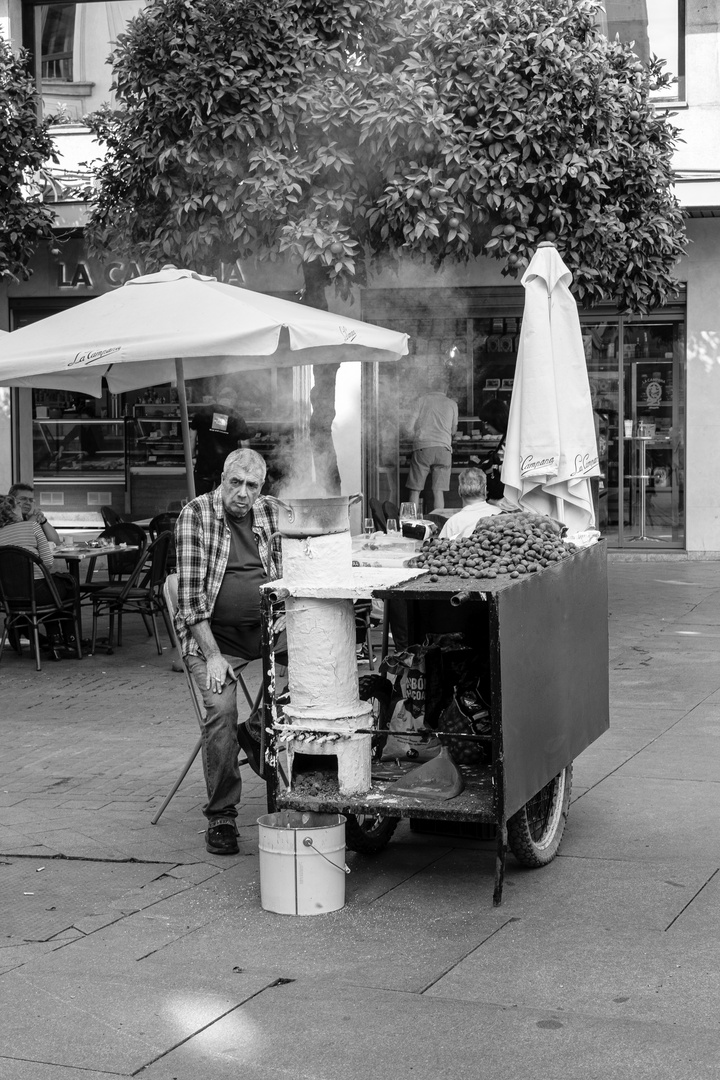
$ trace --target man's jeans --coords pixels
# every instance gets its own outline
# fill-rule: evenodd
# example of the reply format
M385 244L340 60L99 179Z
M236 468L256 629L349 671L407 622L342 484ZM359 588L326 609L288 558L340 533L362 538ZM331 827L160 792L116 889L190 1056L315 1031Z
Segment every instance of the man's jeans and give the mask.
M219 818L236 818L241 795L241 776L238 762L239 748L237 737L238 712L237 703L238 683L227 678L219 695L206 689L206 662L201 656L187 655L185 660L202 696L206 712L205 721L201 724L202 756L208 799L202 811L210 821ZM246 667L249 662L238 657L223 654L236 675Z

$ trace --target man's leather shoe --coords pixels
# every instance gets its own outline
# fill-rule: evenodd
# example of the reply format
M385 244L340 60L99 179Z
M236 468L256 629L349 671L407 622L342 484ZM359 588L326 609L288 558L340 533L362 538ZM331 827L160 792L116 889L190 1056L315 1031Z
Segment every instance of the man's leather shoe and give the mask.
M239 848L236 827L234 823L226 820L211 822L206 829L206 848L208 852L220 855L230 855L239 853Z
M241 722L237 728L237 738L240 747L245 754L250 766L257 775L262 775L262 767L259 741L255 740L249 730L246 722Z

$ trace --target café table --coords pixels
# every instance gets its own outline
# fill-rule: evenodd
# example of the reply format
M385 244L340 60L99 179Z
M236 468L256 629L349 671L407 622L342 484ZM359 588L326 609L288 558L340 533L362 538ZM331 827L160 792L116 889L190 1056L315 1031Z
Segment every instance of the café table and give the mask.
M97 541L69 545L65 543L53 549L53 557L57 559L63 559L76 584L76 609L78 621L82 633L82 615L80 585L80 567L82 563L87 562L88 569L85 580L91 580L98 559L110 555L138 551L138 545L118 544L101 544Z

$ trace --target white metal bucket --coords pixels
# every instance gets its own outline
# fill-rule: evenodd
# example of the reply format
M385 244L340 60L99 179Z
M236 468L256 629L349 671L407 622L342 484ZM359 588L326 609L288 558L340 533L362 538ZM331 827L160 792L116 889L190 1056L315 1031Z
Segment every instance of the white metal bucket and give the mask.
M338 814L325 814L307 811L285 810L258 818L259 834L261 904L264 909L275 913L306 916L322 914L340 909L345 905L345 876L349 871L345 864L345 816Z

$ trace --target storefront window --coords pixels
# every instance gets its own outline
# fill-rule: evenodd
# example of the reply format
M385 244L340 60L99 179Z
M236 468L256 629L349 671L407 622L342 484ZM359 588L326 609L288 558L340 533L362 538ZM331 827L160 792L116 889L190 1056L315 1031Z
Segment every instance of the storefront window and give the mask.
M606 317L582 315L581 329L592 400L601 476L595 487L596 522L611 547L652 550L684 547L684 454L685 410L684 325L680 309L677 315L665 314L654 321L634 320L610 312ZM364 317L410 334L412 354L398 364L377 364L372 393L365 393L366 492L397 503L407 498L407 479L412 445L406 421L418 396L425 392L430 374L439 367L448 377L449 392L459 402L460 424L454 444L451 488L445 501L449 509L460 506L456 483L461 469L481 464L495 448L511 401L522 318L522 296L518 291L514 314L510 300L494 300L502 314L485 313L494 301L480 290L468 290L460 300L467 309L466 317L437 318L412 313L413 297L407 318L397 316L403 301L371 297ZM446 298L439 300L438 309L453 306Z
M672 102L685 100L685 0L606 0L603 11L600 15L602 28L612 40L617 35L622 42L633 42L634 50L639 59L645 63L654 55L665 59L667 70L677 79L671 86L653 94L654 100Z

